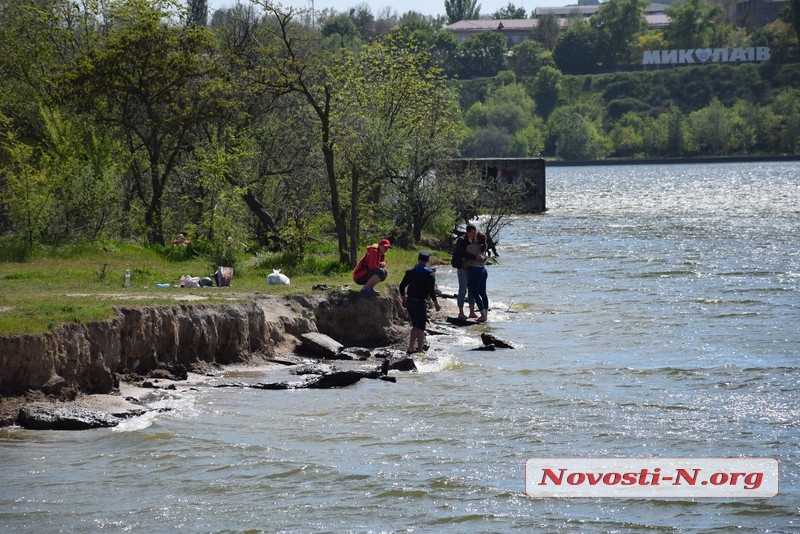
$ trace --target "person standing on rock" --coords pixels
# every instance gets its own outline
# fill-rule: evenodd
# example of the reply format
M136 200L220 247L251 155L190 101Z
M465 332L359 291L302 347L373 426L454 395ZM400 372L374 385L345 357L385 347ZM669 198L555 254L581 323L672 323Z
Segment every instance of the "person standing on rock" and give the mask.
M408 311L412 325L407 353L424 352L425 334L427 319L427 297L431 298L437 312L441 309L435 293L435 273L427 266L431 255L427 252L420 252L418 256L418 262L413 268L406 271L399 287L402 304Z
M365 254L358 263L354 269L353 274L353 279L356 284L365 286L360 293L375 295L380 294L374 288L380 282L385 280L389 274L386 268L386 252L391 248L391 244L389 240L385 238L379 241L379 243L368 246Z
M487 235L480 231L476 235L476 241L467 246L467 252L476 259L465 260L464 264L468 271L468 282L469 294L474 297L476 307L480 316L475 321L480 323L487 322L489 305L487 293L487 283L488 273L485 267L487 244Z
M459 319L464 320L468 318L464 313L464 308L465 300L469 303L469 318L474 319L478 317L475 313L475 302L473 294L468 292L468 278L469 272L465 262L476 259L476 256L467 251L468 246L475 242L477 231L476 227L471 224L467 224L464 235L460 237L456 240L455 248L451 262L452 266L457 269L458 283L457 303L459 310Z

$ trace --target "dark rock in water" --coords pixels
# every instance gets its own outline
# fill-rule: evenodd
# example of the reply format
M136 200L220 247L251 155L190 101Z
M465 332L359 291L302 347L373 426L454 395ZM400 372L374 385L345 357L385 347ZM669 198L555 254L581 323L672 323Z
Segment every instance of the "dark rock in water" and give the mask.
M267 361L287 366L300 365L307 364L312 362L312 360L289 354L288 355L284 354L286 355L277 356L267 359Z
M311 353L325 359L337 359L340 351L344 348L343 345L327 335L316 332L309 332L301 335L302 344L302 348Z
M301 380L294 381L284 380L280 381L254 384L246 387L251 387L259 389L277 390L296 389L323 389L336 388L350 386L366 376L365 373L353 370L348 370L344 371L338 370L322 371L318 374L312 373L310 368L298 370L299 376L303 376ZM379 371L375 370L373 378L378 378Z
M473 351L495 351L496 349L495 345L493 344L490 344L486 345L474 348Z
M339 353L337 357L338 359L349 360L357 360L362 361L368 359L371 355L371 350L366 348L360 347L347 347L342 349Z
M382 359L391 358L395 356L402 356L406 354L405 352L397 349L389 348L383 348L375 351L374 357L378 359Z
M417 368L412 356L401 350L389 348L385 348L376 351L375 358L379 358L384 360L384 367L386 371L390 370L407 371L415 371Z
M302 365L289 369L289 373L296 376L311 375L320 375L333 373L337 371L337 369L331 365L327 364L312 363L314 364Z
M374 361L370 362L338 360L335 365L326 363L313 363L295 366L277 371L270 371L271 380L262 381L257 383L233 383L219 384L215 387L244 387L269 390L310 389L338 388L352 385L362 378L376 379L385 377L390 369L409 371L417 369L412 357L403 354L389 357L379 362Z
M413 359L410 355L405 355L401 356L396 356L388 358L384 361L388 361L388 369L402 371L416 371L417 369L416 365Z
M429 335L435 336L446 335L447 333L443 331L435 330L431 328L427 328L425 332Z
M95 428L117 427L121 420L113 415L94 411L83 408L66 406L62 407L55 407L51 404L27 404L20 409L18 420L19 424L25 428L39 430L83 430Z
M515 349L512 345L505 341L491 334L485 333L481 333L481 338L482 342L486 345L493 345L497 348Z
M467 326L481 324L474 320L470 319L461 319L457 317L447 317L446 320L448 323L453 324L457 326Z
M317 379L310 380L305 387L323 389L345 387L355 383L365 376L365 375L356 371L339 371L321 375L315 375Z

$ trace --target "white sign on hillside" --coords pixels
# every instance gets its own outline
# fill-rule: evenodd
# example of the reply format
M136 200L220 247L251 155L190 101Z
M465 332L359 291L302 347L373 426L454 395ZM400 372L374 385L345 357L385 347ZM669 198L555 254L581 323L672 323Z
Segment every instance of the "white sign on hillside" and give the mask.
M737 47L735 48L707 48L675 50L659 50L643 51L643 65L670 65L739 62L765 61L770 59L770 47L751 47L743 48Z

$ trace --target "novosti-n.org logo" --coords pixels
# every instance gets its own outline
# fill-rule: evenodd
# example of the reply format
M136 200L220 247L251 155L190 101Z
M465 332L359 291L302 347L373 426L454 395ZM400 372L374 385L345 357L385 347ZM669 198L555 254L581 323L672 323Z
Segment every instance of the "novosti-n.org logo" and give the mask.
M536 498L551 497L686 498L763 498L777 496L779 488L779 464L776 459L768 458L533 458L526 461L526 494Z

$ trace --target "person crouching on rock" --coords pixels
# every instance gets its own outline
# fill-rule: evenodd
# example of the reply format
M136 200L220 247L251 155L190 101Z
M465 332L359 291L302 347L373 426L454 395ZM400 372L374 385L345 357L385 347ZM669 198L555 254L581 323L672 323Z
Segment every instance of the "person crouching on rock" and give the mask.
M429 252L420 252L418 256L418 262L413 268L406 271L399 287L402 304L407 310L411 319L412 326L407 353L424 352L425 332L427 320L427 304L426 300L429 296L433 301L436 312L441 309L435 293L435 274L427 265L430 259ZM408 297L405 296L408 289Z
M386 268L386 252L391 248L391 244L389 240L384 238L379 243L368 246L365 254L354 268L353 275L354 282L365 287L361 291L362 293L375 295L380 294L374 288L378 283L385 280L388 275Z

